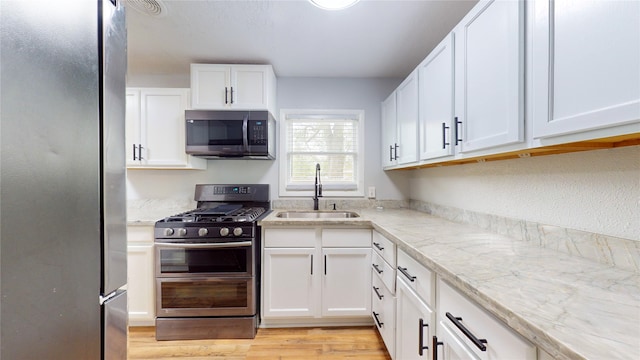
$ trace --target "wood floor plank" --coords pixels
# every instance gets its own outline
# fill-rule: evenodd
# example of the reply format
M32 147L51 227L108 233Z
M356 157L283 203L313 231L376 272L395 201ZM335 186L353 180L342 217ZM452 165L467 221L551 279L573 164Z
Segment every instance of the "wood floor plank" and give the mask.
M152 359L157 360L199 360L203 359L212 360L222 359L227 360L292 360L296 359L315 360L391 360L379 335L374 326L368 327L320 328L299 328L259 329L255 339L248 339L231 340L227 339L197 340L155 341L155 327L136 327L130 328L129 339L128 360Z

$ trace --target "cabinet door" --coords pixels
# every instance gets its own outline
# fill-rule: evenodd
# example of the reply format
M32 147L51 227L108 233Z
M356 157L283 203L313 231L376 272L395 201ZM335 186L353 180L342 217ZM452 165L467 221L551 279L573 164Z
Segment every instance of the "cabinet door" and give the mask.
M138 147L141 143L140 124L140 91L136 89L126 89L126 105L125 120L126 126L125 130L126 144L126 165L139 165L140 161L138 157Z
M142 152L142 163L149 166L186 166L189 161L188 156L185 152L185 129L184 112L187 107L188 95L188 89L141 89L141 128L142 132L141 141L143 147Z
M640 1L559 1L541 0L535 2L533 41L534 120L533 135L537 138L559 135L640 121Z
M323 260L322 301L322 316L371 316L371 276L369 264L371 263L371 248L326 248L322 250Z
M191 64L191 88L192 94L191 109L222 109L227 108L230 104L231 78L231 68L227 65Z
M419 89L419 123L420 159L425 160L453 154L454 145L451 136L454 117L454 72L453 56L454 36L451 32L427 57L418 67Z
M397 298L396 331L396 358L405 360L416 359L432 359L431 354L432 350L430 344L431 337L434 333L433 311L398 277L396 294Z
M232 93L231 100L231 107L238 109L246 109L250 110L267 109L269 89L270 75L265 66L243 66L241 67L232 67L231 72L232 79L231 88Z
M457 120L461 122L454 134L454 143L458 143L455 138L456 133L461 140L460 153L520 142L524 140L524 1L505 1L481 0L455 28L455 54L456 112Z
M419 109L418 98L418 75L416 71L409 75L396 90L397 102L397 139L398 143L397 156L398 165L417 161L418 157L418 113Z
M441 343L439 348L437 350L437 359L434 355L434 360L459 360L478 359L478 356L464 344L461 341L443 322L438 323L437 336L437 341Z
M263 317L268 318L291 317L312 317L317 315L317 304L320 294L319 289L314 280L318 272L318 267L314 262L319 260L314 258L315 248L265 248L263 254L263 298Z
M127 256L128 270L128 283L127 287L129 322L131 326L149 326L154 324L155 317L154 264L154 257L153 244L147 245L128 245Z
M396 92L393 92L386 100L382 102L382 118L381 120L382 124L381 128L382 134L382 161L383 167L387 167L396 165L397 153L397 142L396 137L397 133Z

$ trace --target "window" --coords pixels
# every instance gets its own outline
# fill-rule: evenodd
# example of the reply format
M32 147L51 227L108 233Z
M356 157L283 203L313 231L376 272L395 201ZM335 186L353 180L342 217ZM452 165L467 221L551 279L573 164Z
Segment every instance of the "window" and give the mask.
M280 164L280 196L313 196L316 170L316 164L320 164L320 178L323 188L323 196L331 197L363 196L364 142L364 111L360 110L282 110L280 118L280 144L281 149Z

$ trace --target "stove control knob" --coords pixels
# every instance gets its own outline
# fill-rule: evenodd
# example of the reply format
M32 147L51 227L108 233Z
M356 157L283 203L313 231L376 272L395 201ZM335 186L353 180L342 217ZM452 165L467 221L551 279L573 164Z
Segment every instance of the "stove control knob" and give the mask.
M179 229L178 230L178 236L185 236L187 233L187 229L185 228L181 228Z
M174 230L171 228L166 228L164 231L164 235L166 236L170 236L174 234Z
M229 234L229 229L225 227L224 227L220 229L220 235L223 236L228 236Z
M234 236L239 236L243 234L243 232L242 228L238 227L237 227L235 228L234 228L233 232Z
M206 236L208 233L208 229L204 228L200 228L198 231L198 235L201 237Z

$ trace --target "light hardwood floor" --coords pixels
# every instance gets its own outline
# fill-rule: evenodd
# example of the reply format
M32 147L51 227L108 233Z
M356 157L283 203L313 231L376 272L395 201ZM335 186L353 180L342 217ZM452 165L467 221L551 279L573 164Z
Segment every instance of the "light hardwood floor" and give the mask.
M149 359L198 360L202 359L251 360L279 359L286 360L300 359L307 360L325 359L332 360L344 359L379 360L391 360L379 335L374 326L369 327L259 329L255 339L247 340L199 340L177 341L155 341L155 327L134 327L129 330L128 360Z

